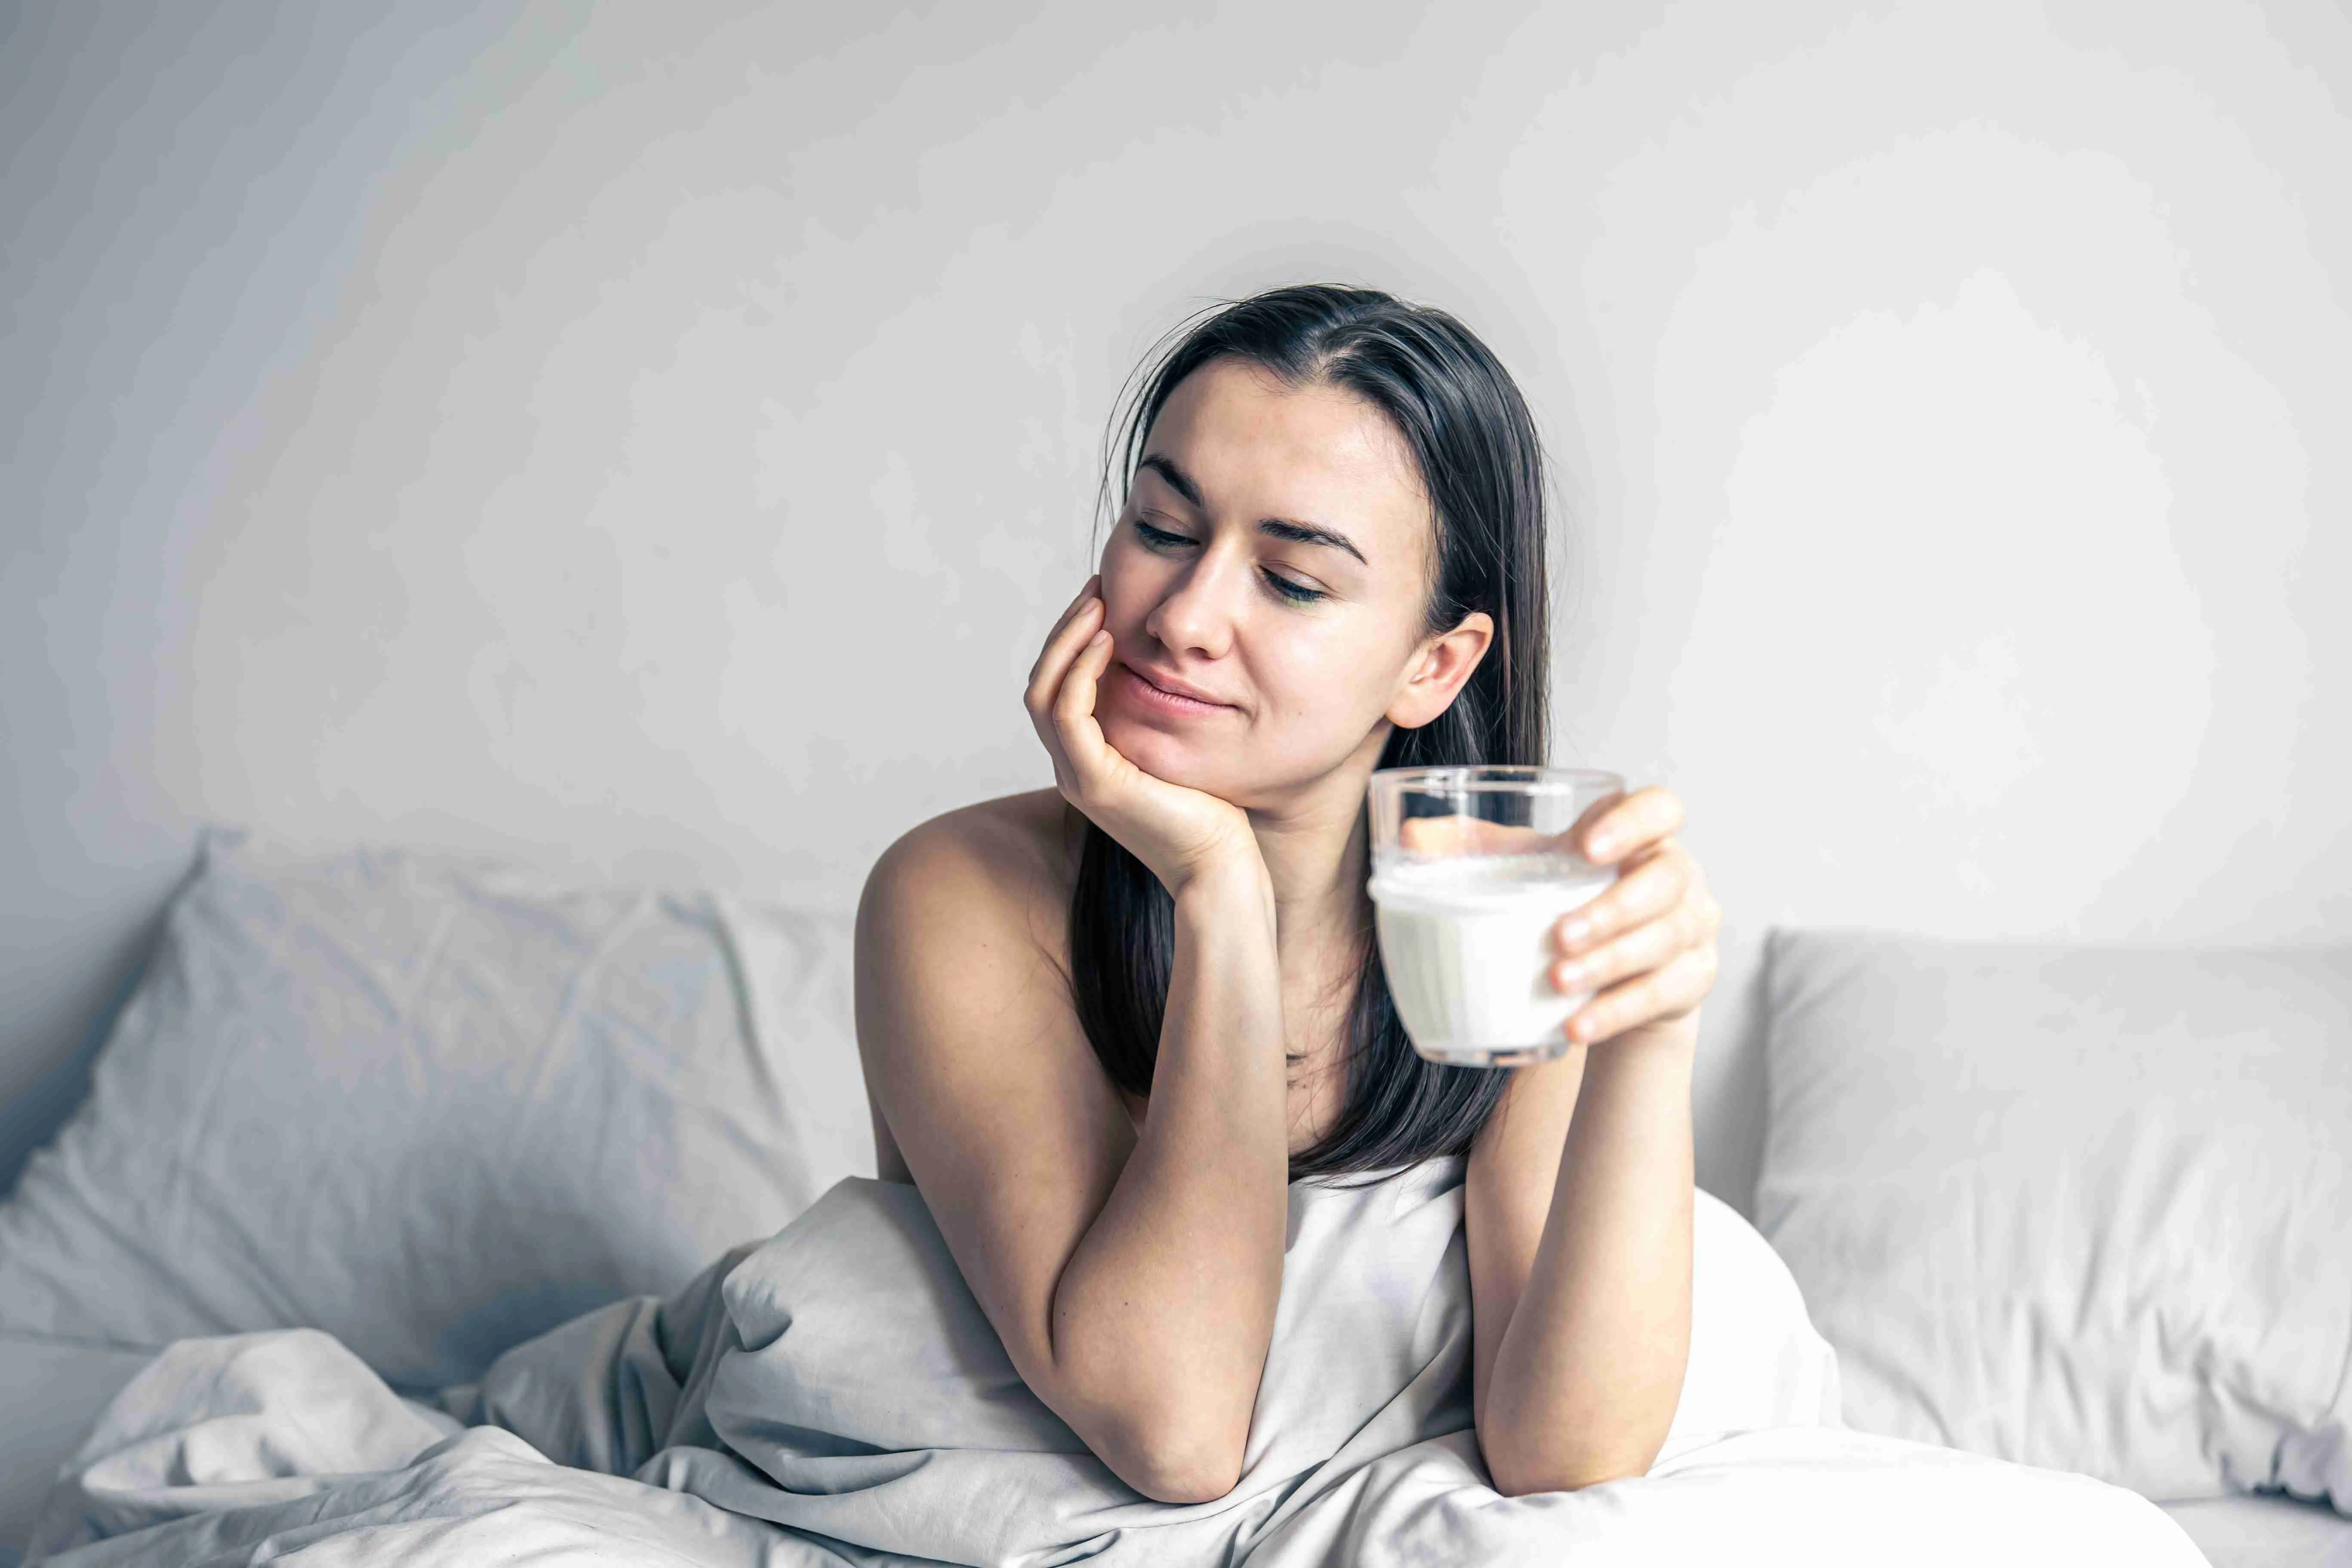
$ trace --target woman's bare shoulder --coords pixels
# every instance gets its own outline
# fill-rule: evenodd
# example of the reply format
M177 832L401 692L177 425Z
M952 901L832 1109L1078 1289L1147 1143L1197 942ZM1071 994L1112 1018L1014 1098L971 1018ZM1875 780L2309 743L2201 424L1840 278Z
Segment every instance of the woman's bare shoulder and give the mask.
M938 1207L942 1183L982 1205L1020 1202L1036 1182L1058 1183L1107 1159L1128 1119L1078 1021L1069 985L1066 926L1078 838L1055 790L991 799L942 814L908 830L877 858L859 903L856 948L856 1035L874 1117L878 1172L887 1179L916 1179Z
M940 814L908 830L880 856L867 880L866 901L886 900L906 914L914 902L929 919L980 922L985 926L1017 925L1051 953L1066 948L1062 928L1076 875L1078 825L1058 790L1044 789L982 800Z

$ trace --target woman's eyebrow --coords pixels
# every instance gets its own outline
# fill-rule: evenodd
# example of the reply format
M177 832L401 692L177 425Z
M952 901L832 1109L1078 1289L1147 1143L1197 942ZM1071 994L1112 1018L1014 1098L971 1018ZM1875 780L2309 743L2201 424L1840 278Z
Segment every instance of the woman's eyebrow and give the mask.
M1344 535L1324 527L1276 518L1265 518L1259 521L1258 526L1261 532L1295 542L1327 545L1342 549L1364 564L1369 565L1362 554Z
M1319 544L1341 549L1362 563L1370 565L1360 550L1343 533L1319 525L1271 517L1259 520L1260 532L1296 542ZM1161 454L1150 454L1138 460L1138 471L1154 471L1196 510L1206 510L1202 491L1193 479L1175 460Z

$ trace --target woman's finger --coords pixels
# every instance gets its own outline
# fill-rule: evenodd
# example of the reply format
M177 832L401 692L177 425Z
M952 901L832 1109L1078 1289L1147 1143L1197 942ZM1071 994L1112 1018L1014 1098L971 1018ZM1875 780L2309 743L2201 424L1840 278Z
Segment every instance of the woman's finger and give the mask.
M1100 575L1097 572L1088 578L1058 617L1046 640L1050 642L1054 637L1077 615L1090 595L1098 597Z
M1399 846L1407 851L1425 853L1491 853L1528 847L1542 837L1535 829L1459 815L1404 818L1399 825Z
M1648 785L1598 804L1581 818L1583 855L1597 864L1608 864L1637 847L1679 831L1685 821L1683 805L1678 796L1664 785Z
M1669 964L1686 951L1708 940L1700 917L1687 900L1604 942L1553 962L1550 973L1554 984L1562 993L1596 992L1617 981Z
M1587 1044L1605 1040L1650 1022L1681 1016L1698 1006L1714 984L1717 968L1716 950L1711 944L1687 951L1664 967L1649 971L1599 993L1569 1018L1562 1030L1571 1040Z
M1054 722L1082 787L1098 779L1109 751L1095 714L1099 678L1111 658L1112 640L1107 629L1101 629L1084 644L1071 661L1053 705Z
M1077 788L1076 773L1051 713L1052 705L1089 626L1097 621L1103 605L1092 591L1100 580L1097 573L1088 583L1050 635L1033 668L1024 701L1041 742L1048 753L1057 788L1072 797Z
M1099 621L1102 601L1090 596L1083 600L1068 618L1047 641L1033 668L1024 700L1033 716L1040 718L1051 710L1069 667Z
M1072 623L1086 612L1090 602L1098 605L1100 601L1099 585L1100 576L1099 572L1090 576L1057 617L1045 640L1045 647L1051 647Z
M1103 607L1099 595L1084 594L1066 611L1045 640L1031 675L1034 682L1053 661L1057 652L1066 656L1083 642L1083 634L1075 631L1079 626L1096 620Z
M1683 903L1694 879L1696 864L1685 849L1670 838L1643 851L1599 895L1561 915L1553 927L1554 939L1563 955L1578 956L1622 932L1656 918Z

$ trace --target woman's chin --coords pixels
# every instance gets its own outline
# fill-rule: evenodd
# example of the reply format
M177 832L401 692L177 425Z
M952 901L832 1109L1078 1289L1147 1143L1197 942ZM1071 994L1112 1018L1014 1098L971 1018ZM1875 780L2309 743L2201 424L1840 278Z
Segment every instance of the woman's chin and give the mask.
M1106 742L1146 773L1170 783L1193 788L1210 788L1206 782L1212 772L1191 742L1149 725L1112 715L1097 715Z

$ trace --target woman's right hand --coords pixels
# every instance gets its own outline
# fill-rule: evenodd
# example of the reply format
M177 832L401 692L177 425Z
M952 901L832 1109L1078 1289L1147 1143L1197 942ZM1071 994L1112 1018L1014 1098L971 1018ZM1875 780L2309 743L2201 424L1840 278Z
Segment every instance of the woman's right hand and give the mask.
M1094 714L1099 679L1114 655L1113 640L1103 626L1098 572L1087 584L1051 632L1032 671L1024 701L1051 759L1061 795L1147 866L1173 897L1202 872L1236 864L1264 866L1245 812L1220 797L1149 774L1108 743Z

